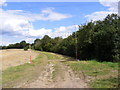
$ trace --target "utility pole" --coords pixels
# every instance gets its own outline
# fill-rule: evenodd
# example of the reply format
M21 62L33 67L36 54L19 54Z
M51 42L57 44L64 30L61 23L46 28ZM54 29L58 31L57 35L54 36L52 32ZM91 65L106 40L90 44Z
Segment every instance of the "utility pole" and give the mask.
M76 60L79 61L78 58L78 53L77 48L78 50L77 43L77 34L76 25L74 23L74 25L75 29L74 27L75 31L75 39L76 49L75 47L76 51Z

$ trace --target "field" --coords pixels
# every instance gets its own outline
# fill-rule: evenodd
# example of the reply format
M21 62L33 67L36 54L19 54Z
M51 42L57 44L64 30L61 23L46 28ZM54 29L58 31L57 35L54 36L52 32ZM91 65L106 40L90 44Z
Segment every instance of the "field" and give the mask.
M30 58L30 54L32 57L32 59L36 59L34 58L37 57L38 53L34 52L29 50L30 51L25 51L21 49L22 50L14 49L10 49L8 50L4 50L0 51L1 57L3 59L0 59L1 61L0 62L2 62L2 68L3 70L9 67L14 66L20 65L26 63L28 63Z
M48 52L46 52L32 51L33 55L35 55L33 59L33 63L31 64L27 63L26 57L24 57L25 55L21 56L23 57L23 59L19 59L20 61L18 62L16 62L15 57L18 52L23 52L27 54L30 51L16 50L9 50L14 53L12 54L12 58L14 58L14 61L11 60L12 65L6 64L4 64L6 68L3 69L2 78L3 78L2 85L3 83L3 88L117 88L118 86L118 63L104 62L98 62L94 60L90 61L83 61L85 60L80 61L76 61L73 58L61 55ZM14 51L15 52L17 53L15 55ZM18 63L21 61L22 63ZM3 61L5 60L3 59L2 59ZM75 61L71 61L72 60L73 60ZM15 62L15 66L14 64Z

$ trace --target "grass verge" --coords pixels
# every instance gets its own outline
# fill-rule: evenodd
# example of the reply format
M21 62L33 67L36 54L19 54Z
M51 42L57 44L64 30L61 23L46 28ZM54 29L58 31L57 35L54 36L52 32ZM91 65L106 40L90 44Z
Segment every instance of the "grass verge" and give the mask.
M60 56L54 53L48 52L40 52L46 55L49 61L50 60L56 60L62 58Z
M54 70L52 73L52 78L55 82L59 76L63 78L61 74L62 74L61 71L62 73L61 68L61 66L59 61L63 59L65 59L67 58L62 56L62 55L48 52L41 52L47 56L48 60L51 60L47 62L49 63L47 64L53 64Z
M43 54L41 54L35 59L34 59L32 64L26 63L25 64L13 67L11 67L7 69L2 72L2 82L3 88L14 88L12 87L17 86L20 87L18 86L26 82L31 82L33 80L37 79L39 75L39 74L46 63L48 61L45 59Z
M89 77L91 77L91 80L88 82L90 87L93 88L117 88L118 86L118 63L106 62L98 62L94 60L92 61L77 61L79 62L75 61L73 61L63 62L66 64L72 68L72 69L78 76L81 75L81 71L83 75L84 74L83 76L86 78Z

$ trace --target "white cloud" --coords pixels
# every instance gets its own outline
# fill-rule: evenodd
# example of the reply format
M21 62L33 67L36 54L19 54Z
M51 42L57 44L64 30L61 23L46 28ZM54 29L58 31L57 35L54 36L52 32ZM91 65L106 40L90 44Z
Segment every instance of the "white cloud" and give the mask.
M2 34L8 34L12 35L21 34L22 32L27 30L30 25L29 24L28 20L27 19L26 20L24 16L15 14L16 13L20 12L19 11L15 11L13 12L12 10L12 14L10 10L6 11L3 11L1 8L0 10L0 14L1 12L0 17L1 18L0 21L1 28L0 26L0 31L2 31Z
M41 16L43 19L44 20L48 20L55 21L63 19L72 17L72 15L67 14L63 14L56 12L52 11L55 9L53 8L49 8L42 10Z
M107 7L109 7L109 9L108 10L112 12L118 12L118 1L120 0L99 0L101 4Z
M89 21L93 20L92 21L102 20L109 14L116 13L117 15L117 12L113 12L105 11L101 11L99 12L95 12L89 15L84 16L89 19L87 20Z
M0 46L2 46L6 45L6 46L10 44L10 42L2 41L0 41Z
M30 29L29 31L29 35L33 37L43 37L43 36L52 32L52 29L48 29L42 28L38 30Z
M26 42L33 43L35 39L36 38L28 38L24 39Z
M75 26L77 30L78 28L78 26L77 25L73 25L71 26L61 26L57 28L49 29L42 28L38 30L34 30L34 29L29 30L29 35L33 37L41 38L45 35L49 35L51 38L58 37L58 36L64 38L65 38L70 35L74 32L75 32Z
M8 4L4 3L7 1L6 0L0 0L0 6L6 6Z
M93 21L99 20L103 20L108 14L113 14L111 13L118 14L118 1L120 0L98 0L101 2L99 3L106 7L108 7L108 10L104 11L101 11L95 12L91 14L84 16L89 19L87 20L90 21L92 20Z
M68 37L70 35L77 30L78 30L78 25L72 25L70 26L61 26L57 28L53 28L55 29L53 31L55 32L50 33L49 36L53 38L55 37L59 37L57 36L64 38Z
M26 36L26 39L25 40L30 43L33 43L36 38L42 38L45 36L43 35L48 35L52 38L59 37L65 38L72 34L75 30L75 26L77 30L78 29L78 25L73 25L71 26L61 26L57 28L49 29L42 28L37 30L31 29L27 32L25 36Z
M68 36L72 33L73 30L74 32L74 26L70 26L64 27L66 26L61 26L57 28L50 29L42 28L35 30L33 24L31 23L38 20L55 21L56 21L72 17L72 15L59 13L54 11L54 8L45 8L47 9L43 9L39 14L35 14L28 12L26 12L22 10L6 10L0 9L0 23L1 27L0 25L0 30L2 33L2 35L13 38L15 38L11 40L18 40L18 38L25 39L26 39L27 42L32 42L35 41L33 40L37 38L41 38L45 35L48 35L53 38L59 36L64 38ZM2 45L7 45L11 42L6 40L4 41L2 41ZM2 3L1 5L3 5Z
M36 21L37 20L49 20L54 21L63 19L68 18L72 15L63 14L59 13L53 11L53 8L48 8L43 10L42 10L40 14L33 14L26 12L25 12L21 10L6 10L6 11L2 9L0 9L0 14L1 12L0 17L1 18L0 21L1 28L0 26L0 31L2 31L2 34L10 35L14 36L18 37L17 36L21 35L25 36L28 35L29 32L29 36L33 36L33 37L37 36L41 36L42 34L42 36L48 33L52 32L52 30L50 29L40 28L42 29L35 30L33 24L32 26L32 22Z
M7 10L7 11L0 9L0 14L1 12L0 19L1 17L0 22L0 26L1 24L0 30L2 31L2 35L6 35L14 38L21 38L25 37L24 39L28 40L27 41L27 42L31 42L35 41L33 40L37 38L41 38L45 35L48 35L53 38L59 36L64 38L70 35L71 35L74 30L74 26L70 26L64 27L66 26L61 26L57 28L50 29L42 28L38 29L34 29L34 27L32 23L33 22L37 20L51 20L51 21L55 20L59 20L65 18L67 18L67 16L63 16L65 15L59 13L53 12L53 9L45 9L41 11L41 14L33 14L27 13L26 15L26 11L24 14L24 11L20 10ZM7 45L10 43L6 42L3 42L3 45ZM46 15L47 13L51 13L47 16L47 14L45 17L45 13ZM57 15L55 18L52 16ZM39 17L37 16L42 15ZM57 17L58 15L59 17L59 18Z
M68 18L72 17L73 16L69 14L65 14L59 13L54 11L54 8L45 8L47 9L43 9L39 14L35 14L27 12L21 11L21 10L17 10L17 12L20 11L18 12L20 13L16 13L16 11L10 11L13 12L20 15L25 16L26 16L28 20L33 21L39 20L50 21L57 21Z
M68 37L70 35L75 31L76 31L75 28L75 26L77 30L78 28L78 26L77 25L74 25L70 26L61 26L57 28L49 29L42 28L37 30L36 30L32 28L31 28L27 31L23 33L25 35L16 35L18 36L15 35L10 37L17 38L21 38L21 40L19 41L26 40L26 42L33 43L36 38L43 38L45 34L46 35L49 35L51 38L58 37L58 36L64 38ZM3 40L1 44L3 45L7 45L11 43L8 41L9 42L4 41Z

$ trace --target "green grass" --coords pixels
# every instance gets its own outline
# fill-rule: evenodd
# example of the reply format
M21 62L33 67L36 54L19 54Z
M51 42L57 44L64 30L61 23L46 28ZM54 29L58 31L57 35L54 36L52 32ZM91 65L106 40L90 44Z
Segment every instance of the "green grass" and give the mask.
M41 52L39 56L35 59L33 60L33 64L28 64L28 63L21 65L13 67L11 67L3 71L2 76L3 76L2 78L3 82L2 83L4 88L10 88L21 84L26 82L31 82L39 77L40 73L43 69L43 68L47 63L51 63L55 64L54 69L56 70L52 72L53 76L54 81L55 80L57 75L60 74L61 74L59 70L60 70L59 63L55 60L60 60L61 58L66 60L66 62L62 62L64 63L72 68L73 71L79 76L81 76L81 72L86 76L84 77L88 77L88 76L92 78L90 82L87 82L90 84L88 84L90 88L116 88L118 85L118 63L106 62L98 62L94 60L90 61L67 61L68 60L71 58L67 57L62 57L57 54L46 52ZM49 62L48 60L53 60L53 62Z
M49 61L50 60L56 60L61 58L56 54L48 52L40 52L46 55Z
M61 76L63 78L61 74L62 74L61 71L61 65L60 67L59 63L60 65L59 60L63 60L67 58L65 57L64 57L61 55L53 53L47 52L41 52L47 56L48 60L51 60L47 62L49 63L47 64L54 64L53 68L54 66L54 71L52 73L52 78L55 82L57 80L55 79L59 76Z
M109 88L107 87L112 88L110 87L114 88L117 87L118 81L117 82L118 76L118 63L106 62L98 62L94 60L92 61L78 61L80 62L74 61L69 61L64 63L71 67L73 71L75 71L76 74L80 75L80 71L81 72L85 75L87 76L85 77L89 76L93 78L92 80L93 81L89 83L90 87L101 88Z
M2 71L0 69L0 88L2 85Z
M32 80L37 78L39 75L41 69L42 71L42 65L43 67L46 63L46 60L44 58L42 54L41 54L35 59L34 59L32 64L26 63L25 64L13 67L11 67L3 71L2 75L3 77L2 76L2 81L3 87L8 88L10 88L18 85L23 83L27 81L32 81Z
M103 79L99 79L91 83L91 86L94 88L113 88L118 87L118 78L114 77L114 78Z
M54 65L54 71L52 73L52 78L54 81L56 77L59 72L59 66L57 62L52 62Z

